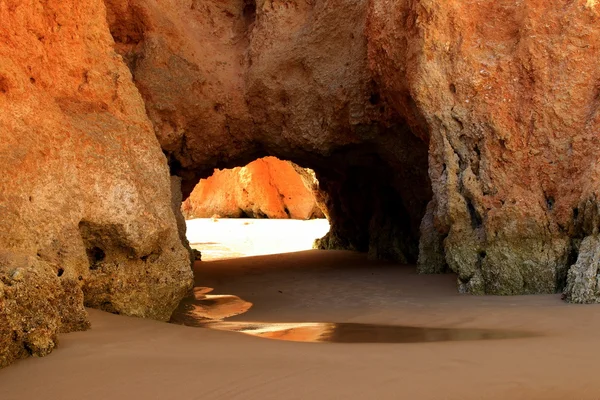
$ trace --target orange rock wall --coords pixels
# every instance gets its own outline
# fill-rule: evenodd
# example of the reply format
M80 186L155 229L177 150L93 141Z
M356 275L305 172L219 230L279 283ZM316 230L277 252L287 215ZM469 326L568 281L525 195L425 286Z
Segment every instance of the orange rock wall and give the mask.
M104 3L99 0L24 1L8 0L0 2L0 200L0 367L22 356L48 354L57 344L57 333L89 328L89 324L83 304L127 315L167 319L191 283L189 254L179 239L171 203L170 178L166 162L145 112L143 101L132 81L130 72L113 48L113 40L108 29Z
M294 167L290 162L280 160L274 157L266 157L255 161L246 166L232 169L216 170L211 177L201 180L183 204L182 209L186 218L207 218L215 216L234 218L244 217L255 218L301 219L324 218L323 214L317 205L313 191L305 185L301 177Z

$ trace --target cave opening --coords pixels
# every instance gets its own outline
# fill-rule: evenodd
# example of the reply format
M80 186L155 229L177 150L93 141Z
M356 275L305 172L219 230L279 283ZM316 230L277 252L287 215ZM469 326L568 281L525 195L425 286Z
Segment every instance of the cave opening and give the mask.
M389 143L372 142L340 146L324 155L314 151L271 151L265 149L257 154L269 156L262 158L246 157L216 165L236 168L197 172L185 168L171 157L171 173L181 176L184 200L181 205L181 211L187 221L188 241L198 250L205 253L204 261L210 259L211 246L215 251L224 241L236 241L245 250L232 252L233 256L270 254L312 249L349 250L368 254L369 258L388 260L401 264L416 264L419 257L419 242L421 234L421 222L432 196L428 172L427 143L414 135L404 124L384 128ZM261 251L250 248L260 242ZM243 166L247 159L256 160ZM264 226L262 234L258 226Z
M269 156L257 159L243 166L225 169L215 169L210 177L199 180L189 195L181 204L181 211L186 220L187 231L186 235L191 248L200 252L203 261L300 251L312 249L316 239L323 237L329 230L329 223L327 219L318 180L314 171L291 162Z

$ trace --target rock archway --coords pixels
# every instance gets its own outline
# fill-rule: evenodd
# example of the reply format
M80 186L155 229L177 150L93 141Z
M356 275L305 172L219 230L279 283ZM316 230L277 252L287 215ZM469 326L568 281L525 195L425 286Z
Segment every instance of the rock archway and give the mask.
M181 176L183 195L187 196L198 180L209 176L214 168L239 166L265 154L285 159L315 170L325 199L332 226L330 234L319 243L324 248L345 248L366 251L377 257L416 263L418 252L419 225L431 195L427 171L427 138L416 138L401 116L394 111L383 98L367 66L367 43L365 32L368 1L347 4L258 2L255 12L248 13L248 2L192 2L191 9L183 9L174 2L108 1L108 21L119 52L128 63L164 151L168 155L172 173Z
M582 238L596 236L596 143L593 132L597 124L597 62L593 51L598 41L596 4L582 1L565 2L564 7L540 2L475 4L373 0L369 1L274 1L191 2L188 9L177 2L108 1L108 20L119 51L126 59L174 173L183 177L183 191L208 168L242 163L261 155L274 155L311 167L317 172L328 201L333 231L320 242L324 248L351 248L402 261L415 261L420 223L420 268L422 272L456 271L461 291L501 294L548 293L564 289L568 269L576 260ZM576 301L596 301L600 296L592 283L583 283L589 262L583 262L573 273L567 296ZM570 46L566 38L587 37L584 47ZM480 29L474 28L489 15L496 15ZM580 70L577 79L568 71Z

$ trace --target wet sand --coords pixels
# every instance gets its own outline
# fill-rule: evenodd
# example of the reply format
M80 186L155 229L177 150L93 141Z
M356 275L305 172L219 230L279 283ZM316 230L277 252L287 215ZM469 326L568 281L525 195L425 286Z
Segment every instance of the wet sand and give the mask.
M89 331L61 335L61 347L48 357L24 360L0 371L0 399L286 399L600 399L600 381L597 377L597 363L600 358L600 306L574 306L562 302L559 295L503 297L457 295L454 275L425 276L416 274L413 267L368 261L364 255L347 252L313 250L304 252L195 263L197 288L193 296L207 313L221 313L227 323L261 322L348 323L419 327L423 328L531 332L536 336L466 340L420 341L412 343L358 343L302 342L268 339L239 333L137 319L90 310L93 328ZM232 297L202 297L235 295L239 301Z

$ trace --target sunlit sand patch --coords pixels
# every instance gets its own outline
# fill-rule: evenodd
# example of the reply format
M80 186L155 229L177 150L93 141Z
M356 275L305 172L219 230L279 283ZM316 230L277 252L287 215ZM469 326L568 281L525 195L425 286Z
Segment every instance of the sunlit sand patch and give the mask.
M285 253L310 250L313 246L314 240L323 236L329 231L329 224L327 220L284 220L262 219L216 219L195 219L186 221L187 227L187 237L192 248L202 252L202 261L210 261L253 256Z
M205 287L194 287L193 290L193 295L196 300L203 300L206 298L206 294L211 292L215 290L213 288Z
M202 261L206 261L223 260L242 257L247 256L245 253L233 250L231 247L226 245L226 244L214 242L200 242L196 243L190 243L191 247L201 252L202 257Z
M263 338L301 342L312 342L327 341L323 339L331 336L336 324L330 323L263 323L241 322L209 322L203 326L212 329L238 332Z

